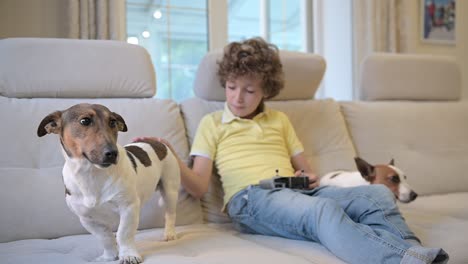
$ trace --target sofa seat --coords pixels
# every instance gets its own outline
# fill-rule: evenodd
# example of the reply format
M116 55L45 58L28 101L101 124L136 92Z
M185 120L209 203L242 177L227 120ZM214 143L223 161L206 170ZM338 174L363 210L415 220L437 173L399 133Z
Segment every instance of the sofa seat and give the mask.
M136 238L137 244L147 264L156 263L253 263L257 262L274 263L344 263L335 257L319 244L307 241L299 241L259 235L241 234L235 230L228 224L194 224L177 227L178 240L167 242L163 241L163 228L148 229L139 231ZM410 227L422 240L426 246L443 247L451 256L450 263L468 263L468 257L465 247L467 237L462 234L462 230L468 230L468 204L460 202L468 200L468 193L454 193L439 195L423 196L408 204L398 204ZM5 243L0 243L0 255L4 264L37 263L65 263L70 264L87 262L98 256L102 250L97 240L91 235L80 235L66 236L55 239L33 239L21 240Z
M269 263L273 264L292 263L298 264L307 263L343 263L335 258L319 244L310 242L289 240L271 237L241 234L231 228L231 224L194 224L190 225L177 227L179 239L167 242L163 241L163 229L159 228L143 230L138 232L136 239L138 247L144 258L144 264L163 263L179 264L186 263L198 263L202 264L219 263ZM19 240L12 242L0 244L1 264L17 264L26 263L47 264L51 263L84 264L102 254L101 247L96 239L90 235L73 235L50 240L42 239ZM115 261L106 263L119 263Z
M222 224L209 223L177 226L178 240L167 242L163 241L163 228L140 230L136 236L137 245L147 264L158 263L227 263L296 263L331 263L338 264L345 263L335 257L322 246L317 243L306 241L300 241L260 235L242 234L233 229L230 223ZM462 264L468 263L468 256L465 247L467 239L461 232L468 229L468 204L460 202L468 200L468 192L437 195L423 196L408 204L399 203L400 209L408 224L423 242L425 246L442 247L450 254L451 258L449 263ZM0 243L0 255L4 264L37 263L65 263L69 264L86 263L99 255L102 249L96 238L91 235L85 234L81 235L66 236L55 239L33 239L21 240L5 243Z
M423 242L423 245L431 247L442 247L450 255L450 259L449 263L460 264L464 264L468 263L468 253L466 249L466 244L468 240L466 230L468 230L468 204L464 202L468 200L468 192L461 192L459 193L454 193L419 197L414 201L408 204L399 204L400 209L408 224L411 228Z

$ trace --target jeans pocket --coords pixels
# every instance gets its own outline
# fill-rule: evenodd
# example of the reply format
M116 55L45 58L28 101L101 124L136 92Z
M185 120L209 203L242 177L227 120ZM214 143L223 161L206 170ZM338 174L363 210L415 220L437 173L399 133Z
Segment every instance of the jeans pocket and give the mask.
M232 222L235 229L242 233L256 233L249 228L249 223L250 217L248 213L248 188L241 191L233 197L227 206L227 212Z
M231 219L239 217L243 215L247 214L248 198L248 189L244 189L239 192L233 196L227 205L227 211L228 215Z

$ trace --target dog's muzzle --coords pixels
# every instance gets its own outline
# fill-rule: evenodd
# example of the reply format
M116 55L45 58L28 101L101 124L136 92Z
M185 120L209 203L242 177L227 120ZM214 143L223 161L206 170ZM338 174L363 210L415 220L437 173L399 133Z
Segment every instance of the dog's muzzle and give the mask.
M90 162L95 165L102 168L106 168L112 165L113 164L117 164L118 156L118 152L117 147L110 146L103 148L102 152L98 152L94 151L90 152L89 155L83 152L83 156Z
M107 148L104 150L102 163L100 165L104 167L108 167L113 164L116 164L117 162L118 153L117 149L111 148Z

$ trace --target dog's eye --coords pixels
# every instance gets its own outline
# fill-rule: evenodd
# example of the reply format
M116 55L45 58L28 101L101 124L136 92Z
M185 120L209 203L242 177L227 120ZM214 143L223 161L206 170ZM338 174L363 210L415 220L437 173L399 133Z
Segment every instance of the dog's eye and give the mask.
M80 124L84 126L89 126L91 123L91 119L87 117L84 117L86 118L82 118L80 121Z
M394 183L400 183L400 179L399 176L395 176L397 175L390 177L390 181Z
M109 121L109 125L111 128L115 128L117 125L117 120L111 120Z

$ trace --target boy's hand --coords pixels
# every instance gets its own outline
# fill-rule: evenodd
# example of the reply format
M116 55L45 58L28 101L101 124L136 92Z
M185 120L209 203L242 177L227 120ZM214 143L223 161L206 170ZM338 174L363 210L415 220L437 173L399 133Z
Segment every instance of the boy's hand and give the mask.
M170 143L166 140L162 138L156 137L139 137L135 138L131 141L135 143L145 141L154 141L162 143L168 147L174 154L176 153Z
M305 172L301 170L299 170L295 172L295 176L307 176L309 179L309 185L308 189L312 189L319 186L319 178L315 173L309 172Z

